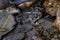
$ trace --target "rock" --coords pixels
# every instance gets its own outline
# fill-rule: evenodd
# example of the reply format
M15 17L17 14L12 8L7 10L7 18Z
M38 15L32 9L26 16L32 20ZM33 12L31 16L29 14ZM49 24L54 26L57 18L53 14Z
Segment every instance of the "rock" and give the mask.
M5 10L1 12L0 13L0 37L6 34L11 31L14 27L13 26L15 23L14 17L11 15L9 15Z
M0 0L0 9L4 9L8 7L10 5L9 2L11 0Z
M24 33L16 33L18 34L14 34L4 38L3 40L22 40L20 39L24 38Z

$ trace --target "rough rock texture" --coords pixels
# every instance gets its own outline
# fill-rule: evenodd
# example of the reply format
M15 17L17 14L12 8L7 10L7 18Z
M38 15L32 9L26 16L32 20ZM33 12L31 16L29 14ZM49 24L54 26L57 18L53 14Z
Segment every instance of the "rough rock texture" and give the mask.
M9 4L9 1L11 0L0 0L0 9L2 9L6 8Z
M14 17L13 16L8 14L7 11L4 10L0 12L0 38L4 35L10 31L14 28L13 26L15 23Z
M59 31L52 25L52 21L51 20L55 21L53 20L54 18L47 14L45 14L43 6L40 6L42 3L39 2L41 1L37 2L32 6L29 8L28 8L17 14L13 14L13 15L15 19L16 23L13 27L15 28L10 32L2 37L2 40L60 40L60 31ZM14 26L15 26L16 27L14 27Z

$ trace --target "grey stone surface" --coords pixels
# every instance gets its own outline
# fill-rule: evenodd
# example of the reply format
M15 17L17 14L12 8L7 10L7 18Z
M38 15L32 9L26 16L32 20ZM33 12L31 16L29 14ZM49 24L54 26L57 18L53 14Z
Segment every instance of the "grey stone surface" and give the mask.
M0 11L0 37L4 35L10 31L14 28L13 26L15 23L14 17L13 16L8 14L4 9L1 13Z

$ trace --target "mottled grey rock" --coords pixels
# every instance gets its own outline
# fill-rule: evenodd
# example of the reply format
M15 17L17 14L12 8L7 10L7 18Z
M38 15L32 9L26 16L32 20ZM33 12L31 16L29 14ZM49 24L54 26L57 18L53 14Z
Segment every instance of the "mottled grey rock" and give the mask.
M1 13L0 11L0 37L11 31L14 27L13 26L15 23L14 17L13 16L8 14L4 9Z
M52 28L52 22L50 22L50 21L45 19L41 19L41 21L40 19L38 23L40 23L40 26L43 27L44 30L50 30L48 29Z
M16 33L18 34L14 34L4 38L3 40L20 40L24 38L24 33Z
M34 35L35 37L36 31L34 28L32 30L27 32L26 35L27 33L27 38L24 40L32 40L33 38Z
M7 7L8 5L9 7L9 1L11 0L0 0L0 9L3 9Z

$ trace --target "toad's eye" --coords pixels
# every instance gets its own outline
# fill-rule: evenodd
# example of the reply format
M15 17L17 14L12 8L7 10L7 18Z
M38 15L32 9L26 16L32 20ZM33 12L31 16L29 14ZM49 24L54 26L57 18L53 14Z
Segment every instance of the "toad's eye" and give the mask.
M15 4L19 7L17 8L19 8L23 9L28 7L32 5L35 1L36 0L16 0Z
M27 2L19 4L18 7L23 9L28 7L32 5L33 3L33 1L29 1L31 2Z

